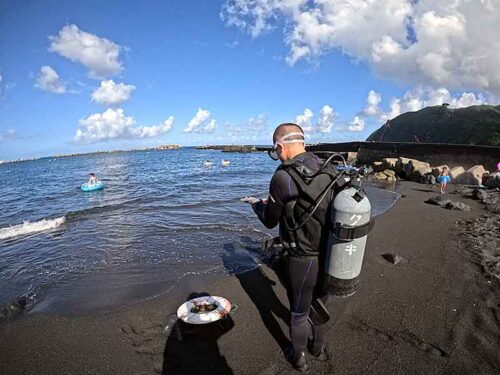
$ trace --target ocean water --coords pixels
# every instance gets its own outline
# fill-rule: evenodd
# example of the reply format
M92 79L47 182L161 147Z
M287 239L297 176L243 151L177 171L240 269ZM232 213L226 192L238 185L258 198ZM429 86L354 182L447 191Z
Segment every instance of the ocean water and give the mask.
M27 299L29 311L74 313L116 308L156 295L172 288L183 278L196 274L240 272L254 268L260 261L260 242L278 233L261 225L249 206L238 201L241 197L249 195L266 196L270 178L278 164L263 153L229 154L216 151L185 148L179 150L131 152L60 158L47 158L29 162L0 165L0 306L22 297ZM367 187L375 215L382 213L393 205L399 195L393 191ZM87 181L89 171L93 171L106 185L103 191L81 192L80 185ZM207 158L215 163L209 167L202 165ZM231 161L229 166L220 165L223 158Z

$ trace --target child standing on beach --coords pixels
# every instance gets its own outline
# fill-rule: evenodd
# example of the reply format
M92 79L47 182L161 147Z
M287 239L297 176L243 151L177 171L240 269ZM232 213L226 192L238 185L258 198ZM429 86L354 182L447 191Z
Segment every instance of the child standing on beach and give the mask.
M445 194L446 192L447 185L450 181L451 180L449 174L448 169L445 165L439 175L437 180L440 184L440 190L441 194Z

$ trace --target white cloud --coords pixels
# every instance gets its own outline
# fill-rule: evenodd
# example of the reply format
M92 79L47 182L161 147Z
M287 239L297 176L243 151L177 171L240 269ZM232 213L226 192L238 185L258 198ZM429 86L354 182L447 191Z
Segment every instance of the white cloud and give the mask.
M326 133L331 132L333 125L334 121L335 113L332 107L326 105L321 109L320 114L318 120L317 127L317 131L319 132Z
M425 107L430 106L442 105L444 103L449 104L450 108L460 108L474 105L487 104L488 100L484 95L470 92L463 92L455 96L445 88L441 88L435 89L431 87L419 86L406 92L401 98L395 97L391 97L388 111L383 111L380 105L382 99L381 95L373 90L370 91L367 97L367 105L363 111L366 116L378 118L382 122L392 119L403 113L417 111Z
M359 116L355 116L349 125L348 128L349 131L358 132L363 131L365 123L363 118Z
M65 85L61 82L57 73L52 67L48 66L42 66L41 68L35 84L35 87L41 90L53 93L60 94L66 93L66 89Z
M171 116L161 124L157 125L149 126L145 126L134 129L134 133L137 137L142 138L148 138L157 137L166 133L171 130L174 122L174 118L175 117Z
M373 90L370 90L370 91L367 98L367 105L363 111L366 115L370 116L374 116L378 114L380 110L379 105L382 99L381 100L381 95Z
M175 118L171 115L164 123L153 126L134 127L136 122L133 117L124 115L123 109L113 109L111 108L102 113L95 113L84 119L81 119L79 123L81 128L77 130L74 140L78 142L82 141L89 142L100 142L115 139L148 138L157 137L168 132L172 127Z
M305 132L309 132L313 131L313 127L312 123L313 113L309 108L305 108L303 114L299 115L297 115L295 120L296 124L300 126L303 130Z
M233 25L239 28L244 29L250 33L254 37L255 37L272 28L270 21L277 16L272 12L279 7L279 0L236 0L234 1L226 1L222 8L220 15L222 20L226 22L227 25Z
M123 83L116 83L112 80L108 80L106 81L102 81L99 88L96 88L91 95L92 102L96 102L100 104L111 105L118 105L130 99L132 92L137 88L133 85L127 85Z
M81 31L75 24L64 26L59 32L58 36L50 36L51 44L49 50L69 59L74 62L78 62L85 66L89 71L89 77L93 79L102 79L109 76L117 75L123 70L122 63L119 59L121 47L113 42L109 40L87 32Z
M267 125L267 117L263 114L261 114L256 117L251 117L248 121L248 127L250 132L254 132L257 131L259 132L265 129Z
M444 103L448 103L451 108L455 108L468 107L474 105L488 104L489 100L484 95L471 92L462 92L457 96L453 96L447 89L443 88L437 89L427 89L424 94L425 95L424 106L439 105Z
M435 87L446 87L455 90L464 88L489 92L500 96L500 39L497 34L500 17L500 1L492 0L418 0L388 0L384 1L358 0L226 0L221 12L222 19L229 25L235 26L250 33L254 37L270 30L279 25L284 25L284 43L289 46L288 63L292 65L303 59L310 60L332 51L339 51L371 67L377 74L412 84L422 84Z
M385 122L386 120L391 119L397 116L402 113L410 112L414 112L419 110L423 108L425 103L426 103L425 99L421 99L419 95L414 92L409 91L404 94L403 98L391 98L390 104L390 108L389 112L385 113L380 113L380 119Z
M224 124L225 136L229 137L233 143L239 141L239 142L254 141L257 139L262 139L263 137L267 137L267 116L264 114L258 114L260 115L251 117L246 121L242 123L238 124L230 123L229 122Z
M16 136L15 130L13 128L9 128L6 132L0 132L0 142L15 138Z
M216 127L216 121L215 119L211 119L205 126L204 124L203 131L205 133L211 133L215 131Z
M199 108L196 114L189 122L188 125L184 130L185 132L202 133L209 133L213 132L216 128L216 120L210 118L210 111Z
M135 119L129 116L125 116L122 109L108 109L102 113L96 113L91 115L85 119L81 119L79 123L83 129L78 129L75 137L75 141L85 141L96 142L119 138L130 138L133 133L133 126L135 123Z
M331 106L325 104L320 111L316 124L314 124L313 120L314 114L312 110L308 108L305 108L303 114L297 115L295 119L295 123L303 129L307 136L312 133L327 133L331 132L336 114Z

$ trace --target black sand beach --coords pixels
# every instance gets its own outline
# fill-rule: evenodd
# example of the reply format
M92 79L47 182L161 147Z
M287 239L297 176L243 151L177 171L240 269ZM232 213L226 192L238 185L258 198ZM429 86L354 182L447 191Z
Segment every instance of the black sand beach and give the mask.
M500 374L500 280L493 276L500 246L498 213L490 213L480 202L452 195L452 199L463 201L471 206L471 212L453 211L426 204L425 200L437 193L420 184L403 182L401 193L405 195L392 210L378 218L376 226L370 236L359 288L353 297L333 301L328 345L329 361L323 362L311 361L311 374ZM71 316L31 314L8 320L0 320L0 374L289 374L294 372L281 353L288 343L288 305L285 291L272 269L264 266L240 275L191 278L174 291L129 307L105 313ZM183 330L183 340L179 341L176 329L162 333L171 315L193 293L207 293L224 296L239 306L227 321L209 327ZM400 255L408 261L393 265L381 256L388 253ZM484 249L490 258L477 254Z

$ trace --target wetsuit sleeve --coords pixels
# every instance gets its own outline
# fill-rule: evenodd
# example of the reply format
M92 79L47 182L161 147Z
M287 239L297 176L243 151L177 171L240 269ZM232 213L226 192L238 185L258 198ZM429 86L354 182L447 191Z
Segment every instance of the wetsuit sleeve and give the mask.
M289 174L282 170L278 170L273 176L271 180L269 195L267 203L261 201L256 203L252 206L260 221L269 229L274 228L279 223L280 219L283 214L285 205L290 201L296 199L298 196L298 191L296 186Z

